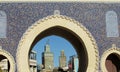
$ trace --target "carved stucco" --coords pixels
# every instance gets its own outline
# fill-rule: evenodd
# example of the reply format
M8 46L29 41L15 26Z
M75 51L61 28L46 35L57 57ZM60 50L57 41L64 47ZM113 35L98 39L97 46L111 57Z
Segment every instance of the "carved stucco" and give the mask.
M16 58L18 67L18 72L30 72L28 62L28 55L30 48L31 45L36 36L42 32L43 31L51 27L57 26L61 26L71 30L77 34L78 34L78 35L83 41L87 49L86 48L88 55L88 66L86 72L94 72L98 71L99 56L98 49L97 45L95 40L89 31L81 24L77 21L75 21L75 20L65 16L59 15L51 15L53 16L49 16L44 18L40 20L35 23L30 27L28 29L23 35L20 41L18 46ZM79 34L82 33L84 34ZM39 32L38 30L39 28Z

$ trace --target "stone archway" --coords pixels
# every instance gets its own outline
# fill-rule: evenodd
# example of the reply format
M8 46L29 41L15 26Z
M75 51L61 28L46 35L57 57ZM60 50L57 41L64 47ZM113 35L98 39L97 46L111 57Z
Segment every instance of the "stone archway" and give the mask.
M117 45L113 44L112 46L113 47L104 52L101 58L101 68L102 72L116 72L120 71L120 65L119 67L120 61L120 49L115 46Z
M9 71L7 72L15 72L15 63L14 59L10 53L2 49L1 45L0 47L0 61L4 59L8 59L6 60L10 63L8 65L8 69ZM5 68L6 68L6 67L5 66Z
M80 62L82 66L81 67L81 68L79 68L80 71L84 72L94 72L98 70L98 59L99 61L97 45L94 39L88 30L78 22L68 17L60 15L52 15L54 16L49 16L38 21L29 28L25 33L21 39L18 46L16 58L18 67L18 71L21 72L30 72L28 62L29 50L30 52L31 48L37 41L46 36L53 35L53 34L61 36L65 38L73 44L73 45L76 49L78 56L82 61ZM82 71L82 67L83 68L84 68L83 71ZM83 67L85 66L85 68ZM80 48L81 47L83 48Z

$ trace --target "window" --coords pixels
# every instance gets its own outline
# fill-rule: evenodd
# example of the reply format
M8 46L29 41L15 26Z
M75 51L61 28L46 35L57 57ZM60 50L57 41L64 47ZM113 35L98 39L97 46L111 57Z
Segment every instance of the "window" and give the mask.
M30 59L36 60L36 52L35 51L31 51L30 55Z
M4 11L0 11L0 38L6 38L6 31L7 19L6 13Z
M108 11L106 14L106 27L107 37L118 37L119 36L118 25L117 15L116 12L112 11Z

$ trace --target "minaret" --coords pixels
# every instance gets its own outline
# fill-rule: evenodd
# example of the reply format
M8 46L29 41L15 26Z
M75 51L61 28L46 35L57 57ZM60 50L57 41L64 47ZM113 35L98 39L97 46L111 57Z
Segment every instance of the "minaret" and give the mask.
M45 70L53 70L54 66L54 56L52 52L50 50L49 39L46 43L46 45L44 47L44 52L42 54L42 63L44 66Z
M50 51L49 39L48 40L46 43L45 47L44 48L45 50L43 51L47 52L51 52Z
M64 50L62 50L60 55L59 58L59 67L66 67L67 63L66 65L66 57L64 53Z

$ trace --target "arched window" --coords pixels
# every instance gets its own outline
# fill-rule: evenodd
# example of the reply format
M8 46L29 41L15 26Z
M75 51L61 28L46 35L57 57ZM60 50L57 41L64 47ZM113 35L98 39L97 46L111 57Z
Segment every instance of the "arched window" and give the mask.
M119 36L118 25L118 21L116 12L112 11L108 11L106 14L106 27L107 37L118 37Z
M7 17L5 12L4 11L0 11L0 38L6 38L6 31L7 21Z

